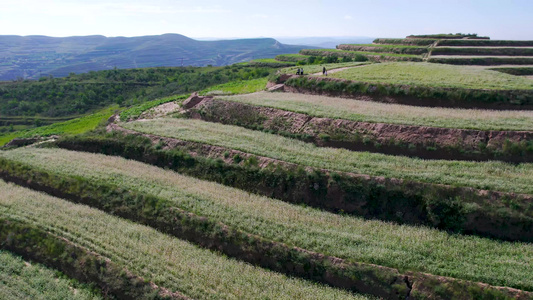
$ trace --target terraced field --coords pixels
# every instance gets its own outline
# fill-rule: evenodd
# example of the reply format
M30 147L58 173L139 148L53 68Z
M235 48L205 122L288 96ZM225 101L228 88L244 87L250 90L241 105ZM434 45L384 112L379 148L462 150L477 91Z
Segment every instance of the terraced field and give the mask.
M58 175L86 178L92 181L117 185L123 188L159 196L172 202L174 206L223 223L229 226L276 241L353 261L367 262L397 268L403 271L420 271L529 290L533 290L533 282L528 275L531 270L529 263L533 254L531 244L499 242L488 239L455 235L422 227L404 226L323 212L315 209L291 205L280 201L252 195L233 188L191 178L144 164L114 157L53 149L19 149L1 155ZM168 288L178 289L182 280L192 280L160 274L160 256L190 259L197 256L207 260L205 253L185 245L146 228L126 222L93 210L48 197L31 193L31 197L13 196L21 189L9 186L8 193L2 199L5 214L25 216L33 215L38 221L67 237L77 232L82 236L74 240L108 257L127 266L131 270L144 276L148 272L156 274L147 278ZM198 266L198 262L172 262L163 269L172 270L189 266ZM55 206L59 207L61 215L46 217ZM213 278L206 273L203 285L213 288L210 282ZM243 274L239 282L251 275L231 268L233 274ZM108 228L121 228L121 239ZM146 258L134 256L139 251L148 253ZM98 242L85 243L85 235ZM24 213L29 206L34 206L33 210ZM172 249L161 253L156 249ZM257 288L254 294L260 293L262 288ZM124 248L128 249L128 257L121 256L126 254ZM150 270L141 270L139 264ZM133 232L142 231L141 237ZM212 265L227 265L219 262ZM130 236L136 237L130 242ZM179 289L186 294L187 290Z
M423 63L412 63L385 63L368 65L361 68L355 68L332 74L331 77L358 81L377 83L383 83L405 85L422 85L429 86L474 89L487 89L502 90L525 89L533 90L533 84L529 80L476 67L463 67Z
M127 108L114 107L83 119L64 122L63 126L24 133L20 136L62 134L57 140L26 146L38 140L19 141L0 153L0 298L147 299L436 299L533 299L533 125L533 82L527 76L529 68L502 67L500 72L477 66L460 66L395 61L407 59L429 59L433 49L454 49L458 53L528 53L527 44L483 41L453 43L431 36L427 39L379 40L367 45L340 45L338 49L277 57L297 66L282 69L273 59L253 62L280 68L275 74L256 74L249 65L250 78L229 82L187 95L173 95ZM304 68L306 76L294 75L296 68ZM263 92L270 87L283 93ZM331 73L322 77L323 66Z
M514 165L500 162L487 162L429 161L404 157L400 157L364 152L355 152L342 149L323 148L289 138L229 125L214 125L213 123L195 120L168 118L162 119L140 121L124 124L125 128L167 137L225 147L302 165L331 170L404 179L432 183L439 183L457 186L464 186L506 192L533 194L533 188L530 183L533 178L533 165L529 164Z
M251 94L231 96L221 96L217 99L286 110L305 114L316 117L328 118L377 123L384 123L465 129L488 130L504 130L527 131L533 130L533 111L504 111L473 109L436 108L430 109L423 107L383 103L352 99L335 98L326 96L308 95L293 93L273 93L261 92Z
M151 228L133 223L88 207L74 204L0 181L0 186L3 192L0 196L0 215L5 218L31 224L65 238L74 243L106 257L129 270L173 291L180 291L189 297L202 299L219 298L236 298L255 299L259 298L282 299L310 298L319 299L331 298L342 299L365 299L365 297L287 277L251 266L200 248L183 241L165 235Z
M78 283L74 284L71 280L63 277L58 277L55 271L42 266L38 264L32 264L8 252L0 251L0 298L7 300L30 299L37 299L41 300L56 299L91 300L104 299L101 295L94 294L89 288Z

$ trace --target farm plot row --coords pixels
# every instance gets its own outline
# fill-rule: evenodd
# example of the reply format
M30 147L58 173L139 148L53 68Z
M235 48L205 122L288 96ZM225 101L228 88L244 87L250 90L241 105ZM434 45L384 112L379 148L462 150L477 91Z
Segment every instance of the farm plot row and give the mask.
M533 131L533 111L506 111L447 108L432 108L393 104L389 104L353 99L336 98L324 96L299 94L295 93L273 93L261 92L252 94L229 96L218 96L217 99L285 110L293 112L306 114L315 117L323 118L342 119L360 122L383 123L405 125L423 126L462 129L510 131Z
M462 47L452 48L442 47L439 47L431 49L431 55L447 55L454 56L452 55L471 56L533 56L533 48L480 48Z
M331 75L331 77L373 83L381 83L412 86L424 86L448 88L481 89L498 90L533 90L533 83L529 80L522 78L496 72L479 67L459 66L442 65L423 63L408 63L385 63L368 65L361 68L354 68L345 70Z
M245 232L255 231L260 236L305 249L315 250L352 261L367 261L383 265L396 265L402 270L419 270L530 290L533 286L528 275L532 271L528 263L532 254L531 244L499 242L493 240L455 235L420 227L401 226L377 221L367 221L352 217L337 215L253 195L213 183L193 179L147 165L118 158L60 150L40 149L34 153L25 153L25 149L10 151L26 163L51 172L49 176L44 176L45 180L53 180L54 176L64 177L63 183L71 186L70 192L84 186L83 181L120 185L125 190L145 192L160 197L173 205L217 221L223 221L232 228L242 227ZM175 247L181 245L175 241L163 244L159 240L161 235L149 232L141 235L129 232L133 229L143 227L122 221L128 225L118 224L116 218L93 211L87 219L75 205L54 203L50 204L33 196L22 200L11 197L2 200L8 212L16 216L52 227L54 231L75 233L76 240L82 242L88 237L92 241L85 246L107 254L113 260L127 265L131 271L142 273L148 272L167 288L175 287L189 278L167 278L173 274L161 274L161 263L166 271L178 268L174 262L185 258L205 259L205 253L190 248L184 253ZM223 280L227 273L217 269L217 279L210 273L205 284L212 288L213 282ZM251 281L257 283L258 278L249 278L245 271L232 269L233 275L240 274ZM180 263L181 268L198 268L198 262ZM77 178L80 184L72 186L67 184ZM118 237L114 233L118 227L124 233ZM416 282L421 279L416 273L410 276ZM263 290L255 285L260 292L270 292L272 288ZM43 159L50 159L49 164L42 164ZM469 292L475 290L475 285L468 287ZM164 213L166 207L160 207L159 213ZM163 253L154 249L170 249ZM382 277L388 270L381 268ZM164 255L162 260L153 255ZM453 284L439 288L452 288ZM149 205L159 205L151 200ZM143 199L136 196L136 203ZM226 265L219 262L213 266ZM127 239L132 236L135 243ZM59 227L53 224L63 222ZM48 212L43 211L46 205Z
M506 65L529 65L533 64L533 57L515 57L511 56L505 57L479 57L473 56L467 57L453 56L447 57L433 56L428 59L428 62L433 63L443 64L460 65L479 65L483 66Z
M84 300L92 300L103 299L103 297L93 291L87 286L75 282L57 274L54 270L45 267L39 264L31 263L8 252L0 250L0 298L6 300L34 299L38 300L61 299Z
M297 165L262 156L256 156L233 149L154 136L145 139L128 135L115 134L107 137L71 138L57 142L60 146L69 149L117 155L172 169L185 174L239 188L257 194L270 196L287 202L304 204L336 212L340 211L369 218L396 221L401 223L422 224L453 231L495 237L502 239L530 241L533 237L530 230L531 224L530 208L528 197L492 192L480 192L466 188L460 188L362 175L333 173L316 169L307 171ZM156 150L162 148L177 148L181 151ZM207 160L197 155L212 158Z
M300 54L305 55L311 56L330 57L328 56L340 58L346 57L354 59L360 56L366 57L368 59L378 61L422 61L421 56L417 55L404 54L386 53L383 52L379 53L359 51L350 51L334 49L305 49L300 51Z
M383 123L359 122L343 119L319 118L313 117L317 113L312 110L311 115L264 107L265 102L261 101L260 107L245 102L235 103L230 96L229 101L205 99L187 111L187 115L207 121L240 126L251 129L266 131L314 143L321 146L408 156L430 159L472 160L476 161L497 160L511 162L533 162L533 130L516 132L510 131L485 131L398 125ZM246 100L248 95L237 97ZM337 101L333 97L329 101Z
M71 243L108 258L114 263L124 268L174 292L178 291L192 298L207 299L239 298L244 299L291 299L300 298L323 299L329 298L348 299L362 299L366 297L296 279L291 278L242 263L161 233L149 227L139 225L88 207L76 204L9 184L0 181L0 185L3 192L0 196L0 214L8 223L3 222L4 228L3 234L8 234L10 224L21 224L32 227L34 232L38 230L49 232L67 240ZM39 245L39 241L32 241L35 235L25 238L30 250L32 244ZM59 247L56 252L62 253Z
M438 41L438 46L444 46L479 47L533 47L533 41L500 40L476 40L468 39L464 40L460 39L443 39L439 40L435 39L394 39L380 38L373 41L373 43L377 44L400 45L407 45L428 46L433 44Z
M487 162L429 161L413 158L392 156L380 154L361 152L355 152L342 149L322 148L311 144L288 138L259 131L251 130L236 126L217 124L196 120L169 118L133 122L122 124L125 128L166 137L230 148L261 156L268 157L301 165L322 169L417 181L421 182L443 184L515 193L533 194L533 188L530 184L533 177L533 165L528 163L516 165L499 162Z
M430 107L442 107L459 108L523 110L533 108L533 89L510 89L506 90L486 89L473 89L457 87L449 87L429 86L419 82L413 82L409 84L400 84L386 83L387 78L379 79L375 79L376 83L337 78L312 76L292 76L288 77L279 76L275 82L285 84L284 90L290 92L332 96L337 97L354 98L365 96L368 101L391 103ZM518 78L527 82L532 82L527 78ZM346 72L342 71L332 75L342 74Z
M407 46L401 45L391 45L369 44L342 44L337 46L337 49L351 51L359 51L379 53L383 52L385 53L406 54L417 55L421 55L429 52L428 47Z

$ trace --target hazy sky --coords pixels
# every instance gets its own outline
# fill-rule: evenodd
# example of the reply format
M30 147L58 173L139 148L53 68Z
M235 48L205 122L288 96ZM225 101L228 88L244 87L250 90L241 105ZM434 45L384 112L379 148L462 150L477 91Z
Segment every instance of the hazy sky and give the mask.
M494 39L533 39L533 0L326 0L271 0L267 1L221 0L198 0L194 1L158 0L144 1L136 0L0 0L0 35L38 35L61 36L86 35L125 36L155 35L166 33L177 33L192 37L220 37L335 36L403 37L410 34L441 33L476 33L490 36Z

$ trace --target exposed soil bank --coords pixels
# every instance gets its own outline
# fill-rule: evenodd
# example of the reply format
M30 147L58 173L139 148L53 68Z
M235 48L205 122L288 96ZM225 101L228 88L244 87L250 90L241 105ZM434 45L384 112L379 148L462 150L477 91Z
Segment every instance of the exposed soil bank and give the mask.
M105 297L113 296L119 299L189 299L178 293L173 293L161 288L150 282L146 282L143 278L134 275L105 258L84 248L74 245L69 241L38 228L21 222L0 218L0 248L13 252L27 259L32 260L52 268L59 270L68 276L84 283L93 283L100 287ZM10 178L14 181L19 181L14 178Z
M108 129L121 131L139 136L138 141L119 134L111 137L83 138L66 138L57 142L58 146L71 150L116 155L171 169L184 174L206 180L214 181L250 192L294 203L301 203L335 212L342 212L372 219L378 219L410 224L421 224L451 231L515 241L533 241L533 218L531 208L533 201L532 196L478 190L467 188L407 181L395 179L313 169L225 148L144 134L122 129L113 123ZM149 138L149 146L145 143Z
M356 98L360 100L428 107L468 108L506 110L533 110L533 91L527 90L500 90L496 91L455 88L438 88L384 84L377 84L351 81L335 78L298 76L297 75L281 74L275 83L285 83L284 91L288 92L346 98Z
M213 222L206 218L169 206L168 202L153 196L121 190L111 186L101 186L80 178L61 177L56 175L35 170L30 175L26 166L11 164L10 173L3 171L0 175L9 180L53 195L62 196L74 202L87 204L140 223L145 223L160 230L196 243L204 247L220 251L230 256L281 272L323 282L333 286L369 294L388 299L467 299L492 296L520 299L533 299L533 293L510 288L494 287L486 284L415 272L401 273L396 269L370 264L351 262L271 241L230 228L220 223ZM146 295L131 295L134 291L157 288L152 284L146 283L127 273L116 278L106 273L117 272L116 266L92 253L71 245L67 241L26 225L18 224L0 219L0 240L5 248L27 256L49 262L53 265L75 262L74 267L83 266L92 272L90 276L103 276L119 281L119 287L124 294L119 294L121 298L146 299ZM160 292L159 296L183 299L181 295ZM64 251L56 251L57 247L49 247L52 243ZM70 187L67 193L62 187L66 185ZM55 260L56 255L64 260ZM4 161L4 167L10 164ZM123 284L134 285L129 287Z
M188 116L208 121L241 126L251 129L266 130L317 144L319 146L343 148L351 150L377 152L386 154L412 156L427 159L471 160L477 161L496 160L516 163L533 161L533 131L486 131L377 123L361 122L339 119L313 117L305 114L223 100L205 99L188 111Z

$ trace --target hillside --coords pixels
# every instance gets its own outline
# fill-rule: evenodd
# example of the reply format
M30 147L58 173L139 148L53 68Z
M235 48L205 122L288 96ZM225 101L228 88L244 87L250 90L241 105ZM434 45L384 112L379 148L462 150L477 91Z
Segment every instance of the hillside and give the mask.
M166 34L157 36L125 37L86 36L61 38L42 36L0 36L0 81L13 80L18 78L37 79L43 76L52 75L56 77L67 76L70 72L79 73L117 68L139 68L165 66L181 66L183 57L183 65L190 66L204 66L208 65L221 66L262 58L271 58L279 54L288 53L296 53L304 47L281 44L278 40L267 38L214 41L199 41L177 34Z
M377 43L355 50L329 49L309 50L309 54L286 54L277 56L290 62L263 59L221 67L166 67L101 71L55 78L0 83L0 111L10 133L0 134L0 173L0 266L0 288L1 299L36 299L38 282L42 293L57 293L58 297L89 299L293 299L404 299L408 300L533 299L533 81L527 76L529 68L507 66L504 73L487 66L438 64L425 61L435 48ZM15 127L31 120L35 123L20 131ZM427 41L422 37L406 39L401 43ZM41 271L26 272L34 266Z

